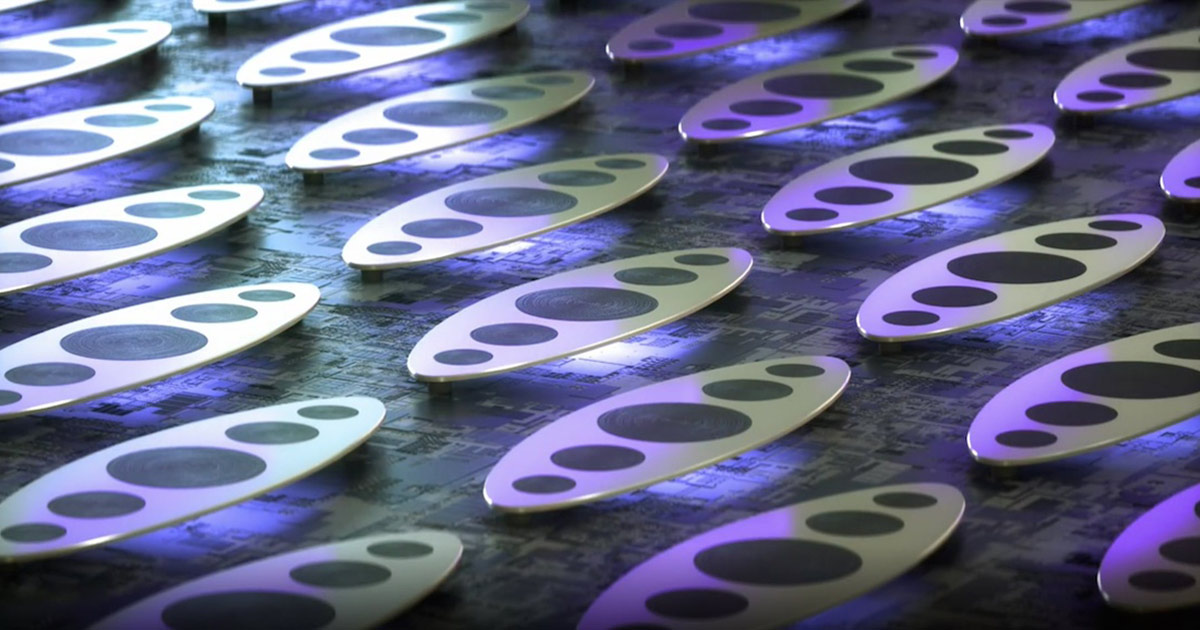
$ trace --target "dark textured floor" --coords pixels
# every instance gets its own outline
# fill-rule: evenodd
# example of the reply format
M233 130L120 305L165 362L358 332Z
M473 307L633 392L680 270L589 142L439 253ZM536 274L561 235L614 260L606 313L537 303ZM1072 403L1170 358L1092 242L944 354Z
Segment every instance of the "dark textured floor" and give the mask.
M837 491L898 481L943 480L962 488L970 504L952 543L907 575L868 595L797 625L801 628L1049 628L1195 627L1195 612L1140 620L1107 610L1095 586L1095 571L1108 544L1134 518L1165 497L1200 481L1199 419L1102 451L1002 478L972 463L964 438L973 414L1004 385L1048 360L1113 338L1193 321L1200 310L1200 210L1166 205L1156 179L1171 155L1200 136L1200 97L1104 118L1087 127L1059 120L1050 96L1058 79L1083 61L1125 42L1200 24L1196 2L1167 0L1081 25L998 45L965 44L956 20L967 0L874 0L872 9L795 34L647 69L624 79L607 64L602 45L611 32L663 2L652 0L581 0L578 12L553 12L538 1L516 36L355 77L278 93L273 109L255 109L232 78L239 64L262 46L315 25L401 3L321 0L231 19L226 37L214 37L183 0L129 0L106 3L60 0L42 9L0 16L0 36L111 19L160 18L176 26L153 72L133 63L0 98L0 123L118 100L172 94L211 96L219 105L197 145L172 144L104 165L0 191L0 220L5 223L80 203L172 186L224 181L259 182L269 195L245 226L137 264L0 300L0 345L99 312L192 291L273 280L309 281L321 286L324 300L302 325L261 346L197 371L115 396L0 425L0 495L6 495L55 467L119 441L192 420L284 401L353 393L379 397L390 409L385 427L365 446L316 475L251 502L110 547L34 564L0 567L0 627L73 628L181 581L301 546L405 527L441 528L462 536L467 548L462 568L439 590L388 628L572 628L593 598L631 567L690 536L753 513ZM511 521L489 511L480 493L484 475L510 445L562 414L616 392L699 370L791 353L829 353L851 362L854 376L843 399L822 417L772 445L642 492L560 513ZM407 349L444 315L504 288L586 264L680 247L734 244L755 253L757 266L745 285L718 303L675 324L584 355L459 387L452 399L432 400L403 370ZM881 280L925 255L995 232L1057 219L1110 212L1145 212L1165 219L1169 237L1150 262L1108 286L1053 307L975 331L915 344L899 355L881 356L853 328L858 304ZM516 166L597 153L635 150L658 151L672 158L672 172L650 196L591 221L498 249L388 275L382 284L366 285L339 261L340 245L367 219L413 195ZM759 227L760 206L788 179L835 157L904 137L967 126L1018 121L1052 124L1060 137L1048 161L1011 182L963 200L860 229L811 239L790 250ZM384 97L481 76L551 68L591 69L600 83L583 104L530 128L446 151L329 178L326 187L309 191L281 163L290 143L322 121ZM743 144L702 162L686 150L673 128L688 105L735 79L795 60L862 48L927 41L964 47L952 78L910 99L816 127Z

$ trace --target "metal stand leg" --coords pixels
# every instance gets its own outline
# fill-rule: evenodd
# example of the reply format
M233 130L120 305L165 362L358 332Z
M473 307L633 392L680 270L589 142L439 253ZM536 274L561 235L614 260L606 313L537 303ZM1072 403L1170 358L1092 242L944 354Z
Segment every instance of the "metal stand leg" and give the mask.
M225 34L227 27L227 16L223 13L208 13L208 26L210 34L221 35Z
M900 353L902 350L902 344L898 342L883 342L878 344L879 355L891 355Z
M185 132L181 137L183 143L188 144L194 144L199 142L201 137L201 129L199 125Z
M272 102L272 90L269 88L255 88L252 90L253 94L253 103L257 106L270 106Z
M374 284L382 282L383 278L383 270L371 270L366 269L361 270L362 282L365 284Z
M304 185L317 187L322 186L324 182L324 174L317 172L304 172L303 177Z
M428 391L431 396L450 396L452 393L452 384L448 382L430 382L428 385Z

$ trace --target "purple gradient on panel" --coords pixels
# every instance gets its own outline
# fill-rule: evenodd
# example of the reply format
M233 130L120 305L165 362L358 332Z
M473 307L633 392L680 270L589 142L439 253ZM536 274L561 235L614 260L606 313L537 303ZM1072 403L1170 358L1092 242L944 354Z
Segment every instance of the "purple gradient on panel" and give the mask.
M1122 532L1105 554L1099 572L1099 586L1109 604L1124 609L1143 611L1163 610L1193 605L1200 602L1200 569L1193 563L1184 563L1164 557L1163 546L1169 542L1200 537L1200 485L1195 485L1163 501L1141 516ZM1150 572L1155 572L1164 577L1160 584L1175 584L1172 588L1146 588L1140 577Z

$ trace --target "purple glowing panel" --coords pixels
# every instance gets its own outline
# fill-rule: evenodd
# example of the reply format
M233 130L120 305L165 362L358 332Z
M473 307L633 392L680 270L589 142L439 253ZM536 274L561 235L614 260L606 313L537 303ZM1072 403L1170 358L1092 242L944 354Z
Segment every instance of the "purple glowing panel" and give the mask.
M0 0L0 13L1 13L37 4L47 0Z
M774 36L798 29L829 19L860 4L863 0L810 0L803 2L788 0L757 0L750 2L734 2L727 0L680 0L633 22L614 35L607 45L607 53L613 61L632 62L647 62L683 57Z
M316 128L297 141L284 158L288 167L303 172L334 172L383 163L503 133L544 119L578 102L592 89L595 81L589 73L561 71L523 74L463 82L407 94L353 110Z
M159 21L123 21L93 24L40 32L32 35L0 40L0 94L47 83L105 66L136 55L156 46L171 34L171 24Z
M1200 202L1200 140L1186 147L1173 158L1166 166L1161 177L1160 184L1163 191L1170 199L1181 202L1194 203Z
M250 499L297 480L341 458L363 442L380 426L386 412L382 403L371 397L344 397L278 405L189 423L123 442L77 460L39 477L0 503L0 561L19 562L61 555L142 534Z
M197 292L120 309L65 324L0 349L0 420L70 405L131 388L214 362L268 340L302 319L315 306L321 295L318 287L305 283L268 283ZM112 230L113 238L128 238L145 232L140 228ZM52 234L38 234L38 238L55 238Z
M1000 466L1025 465L1055 460L1095 450L1154 431L1200 413L1200 324L1189 324L1132 336L1069 355L1030 372L997 394L979 413L969 429L968 445L975 458L985 464Z
M356 17L303 32L264 49L245 62L236 74L237 83L250 88L271 88L309 83L380 68L450 50L497 34L513 26L529 12L527 0L488 0L482 1L423 3Z
M680 543L631 570L599 596L582 618L578 630L610 630L614 628L665 628L695 630L769 630L795 622L859 596L903 574L943 544L957 527L965 508L965 497L954 487L939 483L908 483L871 488L806 501L730 523Z
M0 188L88 166L134 152L192 130L213 113L216 104L209 98L176 96L122 102L75 110L21 121L0 127Z
M1057 87L1054 94L1055 103L1063 111L1081 114L1096 114L1131 109L1182 97L1200 91L1200 29L1192 29L1135 42L1091 59L1068 74Z
M1107 603L1116 608L1137 612L1152 612L1200 605L1200 484L1178 493L1154 507L1122 532L1106 553L1101 563L1098 579L1099 587Z
M195 11L207 14L219 14L238 13L258 10L296 3L306 0L192 0L192 6Z
M347 242L342 255L348 266L360 269L388 269L425 263L493 247L583 221L621 205L650 190L666 173L669 161L656 154L632 153L594 156L554 162L503 172L443 188L410 200L391 209L361 227Z
M528 367L609 344L677 320L705 307L736 288L749 274L753 261L749 253L739 248L705 248L673 251L617 260L564 272L503 291L471 305L445 319L422 338L408 355L408 369L418 381L447 382L478 378Z
M765 206L761 219L768 232L789 235L816 234L860 226L926 208L974 193L1002 182L1031 167L1045 156L1055 142L1055 134L1047 127L1034 123L971 128L923 136L878 147L836 160L806 173L785 186Z
M1106 284L1138 266L1154 253L1166 233L1161 220L1142 214L1114 214L1064 220L1006 232L956 246L919 261L888 278L869 295L860 308L857 318L858 331L866 338L881 342L906 342L964 331L1046 307Z
M98 622L92 630L178 630L182 628L229 628L253 626L296 629L365 630L375 628L423 599L451 574L461 559L462 543L455 535L431 530L417 530L361 537L274 556L199 578L149 597Z
M721 89L702 100L686 112L678 127L685 140L701 143L719 143L758 137L814 124L881 105L924 89L950 72L959 60L957 51L947 46L921 44L858 51L794 64L751 77Z
M1146 3L1151 0L977 0L965 10L960 21L963 31L972 36L989 38L1021 35L1065 26Z
M490 506L504 512L535 512L566 508L636 490L724 460L766 444L806 424L838 400L850 377L849 367L840 359L822 356L796 356L715 369L654 384L595 403L555 421L518 444L493 469L485 482L484 495Z

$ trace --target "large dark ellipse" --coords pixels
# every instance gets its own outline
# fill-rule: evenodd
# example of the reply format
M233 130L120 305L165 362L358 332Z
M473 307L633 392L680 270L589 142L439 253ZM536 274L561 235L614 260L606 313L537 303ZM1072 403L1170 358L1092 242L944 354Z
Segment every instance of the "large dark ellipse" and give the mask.
M1040 423L1055 426L1092 426L1109 422L1117 418L1118 412L1110 407L1097 403L1081 401L1054 401L1034 405L1028 408L1025 413L1028 418Z
M867 537L885 535L900 531L904 526L904 521L898 518L884 513L854 510L842 510L826 512L814 515L806 519L806 525L816 531L826 534L840 536Z
M574 196L554 190L520 187L498 187L467 190L452 194L444 200L445 205L452 210L469 215L504 218L540 216L559 213L575 207L578 201Z
M113 139L106 135L91 132L67 129L31 129L0 134L0 152L17 155L40 156L52 156L85 153L102 149L113 144Z
M226 448L191 446L176 446L149 449L121 455L108 463L106 470L114 479L135 485L159 488L204 488L234 484L254 478L266 470L266 462L255 455Z
M1156 399L1190 395L1200 392L1200 371L1178 365L1146 361L1109 361L1078 366L1065 371L1061 376L1062 383L1072 390L1097 396L1125 399Z
M65 66L74 62L75 58L61 54L31 50L0 50L0 72L9 73L42 71Z
M21 240L36 247L65 251L100 251L133 247L153 240L159 234L154 229L140 224L124 221L102 220L69 220L41 224L25 229L20 235Z
M995 301L999 296L994 292L976 287L948 285L919 289L912 294L913 301L930 306L960 308L984 305Z
M696 554L693 564L702 572L717 579L763 586L798 586L827 582L848 576L859 570L863 563L862 558L851 550L830 544L808 540L784 538L764 538L736 541L708 548Z
M1200 72L1200 47L1155 48L1133 52L1126 55L1126 60L1133 65L1156 70L1171 71Z
M709 2L701 4L694 4L688 8L688 14L695 18L730 23L759 23L789 19L800 15L801 9L784 4L749 1L727 1L723 2Z
M59 496L47 503L47 508L55 514L70 518L112 518L137 512L145 506L145 500L135 495L123 492L109 491L85 491Z
M775 77L764 82L763 87L766 91L779 95L797 98L815 98L826 99L858 97L878 92L884 89L884 84L874 79L847 74L819 73L802 73Z
M366 46L402 46L422 44L437 41L445 38L445 34L440 31L426 28L399 26L370 26L366 27L355 27L338 30L330 34L330 38L335 41L346 44Z
M207 346L208 340L204 335L186 328L151 324L129 324L125 325L114 325L85 329L69 334L60 340L60 346L73 355L102 360L125 361L152 360L185 355L199 350Z
M879 183L903 185L931 185L944 184L966 180L976 176L979 172L977 168L965 162L941 158L912 156L868 159L851 165L849 169L851 174L865 180Z
M430 101L399 104L384 110L384 117L396 123L422 126L445 127L480 125L502 120L508 114L506 109L492 104L470 101L446 101Z
M561 449L551 455L551 461L558 466L572 470L591 471L607 471L627 469L642 463L647 457L638 450L626 447L614 445L583 445Z
M389 579L393 573L387 568L374 563L344 560L329 560L304 564L292 569L289 573L290 578L299 583L322 588L353 588L382 583Z
M724 590L695 588L697 589L681 589L661 592L648 598L645 603L646 608L656 614L668 617L684 619L716 619L730 616L738 613L749 607L749 601L740 594Z
M978 281L1005 284L1036 284L1063 281L1083 275L1087 269L1083 263L1068 257L1036 252L1000 251L964 255L947 262L948 271L960 277Z
M564 287L531 292L518 298L515 303L516 308L525 314L546 319L566 321L606 321L636 317L652 312L658 307L658 301L650 295L630 290L605 287Z
M162 622L173 630L207 630L240 628L258 630L314 630L325 627L335 619L336 611L331 605L315 597L279 591L255 590L251 591L225 591L194 596L171 603L164 608L162 614Z
M747 431L752 426L751 418L741 412L716 405L666 402L640 404L616 408L603 413L597 419L597 424L604 432L623 438L641 441L664 443L683 443L707 441L727 438Z

